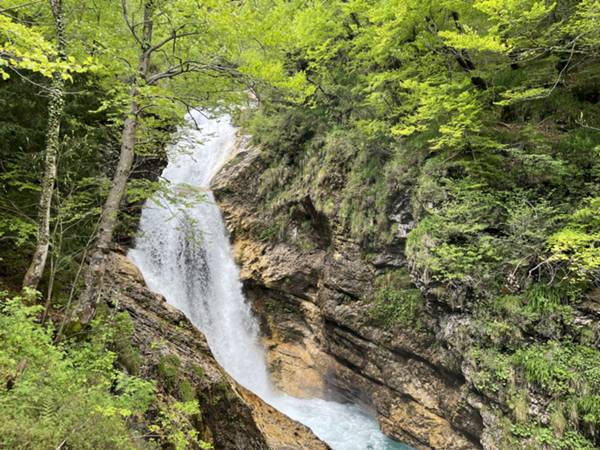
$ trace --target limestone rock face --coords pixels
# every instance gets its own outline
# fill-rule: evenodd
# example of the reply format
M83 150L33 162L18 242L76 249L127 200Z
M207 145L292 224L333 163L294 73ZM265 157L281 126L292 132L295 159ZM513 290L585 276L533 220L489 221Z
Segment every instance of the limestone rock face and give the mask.
M266 449L281 450L291 449L324 450L330 448L316 438L308 428L288 418L239 385L223 371L214 358L203 334L192 325L183 313L168 304L162 296L152 292L146 287L142 275L131 261L122 253L116 252L111 255L108 284L109 303L114 308L128 312L134 323L134 344L141 352L140 376L157 380L163 396L177 397L182 383L187 383L193 390L192 394L199 402L202 413L202 420L195 425L204 440L212 443L215 449L232 450L262 450ZM175 384L164 379L165 374L160 371L166 360L176 365L177 379Z
M380 267L400 267L404 264L402 235L396 251L385 250L366 261L356 244L331 231L325 219L315 211L309 198L300 203L322 244L307 249L270 239L263 230L269 225L261 215L265 207L258 201L258 177L265 168L259 149L243 149L216 175L213 190L225 217L247 296L261 321L272 376L281 389L293 395L317 395L360 403L376 412L382 430L391 437L421 449L460 449L495 448L484 436L488 433L477 395L472 390L461 369L461 361L456 353L443 344L443 337L409 328L383 329L370 321L368 311L374 277ZM429 315L430 329L441 329L438 323L445 315ZM410 218L399 215L403 222L410 223Z

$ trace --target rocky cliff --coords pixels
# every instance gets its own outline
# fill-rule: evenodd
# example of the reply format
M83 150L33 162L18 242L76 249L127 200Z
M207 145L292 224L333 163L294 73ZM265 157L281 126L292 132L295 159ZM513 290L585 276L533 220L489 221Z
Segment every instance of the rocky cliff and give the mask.
M455 449L494 448L496 415L478 395L466 377L461 357L451 346L460 316L427 310L420 317L428 326L384 327L373 321L369 305L376 275L384 269L394 268L401 269L405 264L402 239L396 242L396 248L389 248L367 258L356 244L335 233L325 216L316 211L309 196L298 205L305 222L310 224L311 245L301 246L278 241L269 230L268 218L263 217L257 194L259 174L266 168L258 149L241 149L216 178L213 188L229 229L247 295L261 320L271 372L280 388L294 395L318 395L356 401L374 410L385 434L420 449ZM410 227L409 219L400 212L399 216Z
M183 313L166 303L163 297L150 291L145 285L142 275L123 253L115 252L111 257L108 285L109 303L111 307L128 313L134 324L133 346L139 348L141 359L139 370L142 377L156 380L162 397L168 401L193 399L199 402L203 416L194 424L204 441L212 443L215 449L231 450L254 449L271 449L278 450L291 449L324 450L329 448L316 438L309 429L285 416L239 385L223 371L213 357L203 334L192 325Z

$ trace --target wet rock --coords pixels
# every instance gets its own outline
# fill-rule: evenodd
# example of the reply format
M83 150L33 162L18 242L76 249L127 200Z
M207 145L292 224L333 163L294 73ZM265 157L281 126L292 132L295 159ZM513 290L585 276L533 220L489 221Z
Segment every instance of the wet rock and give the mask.
M254 421L265 437L269 448L275 450L327 450L330 448L317 438L303 425L290 419L263 401L257 396L243 387L238 387L238 391L247 405L251 408Z
M217 176L213 188L231 234L237 260L240 265L247 296L260 320L268 351L268 361L277 384L288 393L313 395L317 392L326 397L357 402L374 411L384 432L393 438L423 449L477 449L486 444L486 423L481 415L478 403L469 403L469 383L462 374L460 353L440 343L436 334L408 328L382 329L369 321L368 300L372 297L374 277L382 269L403 267L405 263L403 252L406 233L413 225L410 215L399 210L395 213L399 231L393 246L365 257L357 244L328 228L327 246L319 244L309 250L285 243L258 239L254 230L266 227L270 218L263 216L264 207L257 196L257 178L265 166L258 149L244 149ZM435 329L440 330L438 314L429 313L424 319Z
M232 450L296 449L325 450L328 446L319 441L308 428L288 418L239 385L223 371L214 358L203 334L192 325L182 312L169 305L162 296L152 292L146 287L141 273L125 255L117 252L111 255L109 277L107 281L109 304L114 308L128 313L132 320L135 330L133 338L135 347L139 350L141 358L140 376L157 381L162 395L173 400L180 398L182 385L186 385L200 405L203 417L196 425L202 439L212 443L215 449ZM166 379L161 370L166 360L177 368L177 377L176 381Z

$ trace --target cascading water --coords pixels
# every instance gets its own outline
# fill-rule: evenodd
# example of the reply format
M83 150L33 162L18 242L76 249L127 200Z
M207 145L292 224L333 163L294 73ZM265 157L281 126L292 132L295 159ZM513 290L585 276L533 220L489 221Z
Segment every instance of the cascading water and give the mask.
M409 448L391 440L381 433L374 419L355 406L318 399L298 399L279 392L271 386L257 324L243 295L238 269L233 259L221 214L209 189L210 181L234 150L237 132L226 115L217 119L205 117L200 111L194 111L187 119L189 125L183 128L176 144L169 149L169 162L162 175L169 183L170 192L158 194L144 206L140 223L140 235L129 255L142 272L149 287L165 296L168 302L183 311L206 336L211 349L220 365L241 384L290 417L310 427L314 433L336 450L378 450L405 449ZM204 197L201 202L195 201L200 194Z

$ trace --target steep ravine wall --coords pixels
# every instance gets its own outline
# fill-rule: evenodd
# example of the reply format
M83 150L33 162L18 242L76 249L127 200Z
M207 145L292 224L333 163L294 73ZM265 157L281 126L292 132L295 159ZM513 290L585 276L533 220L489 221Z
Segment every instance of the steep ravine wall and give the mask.
M201 438L213 445L216 450L283 450L288 449L325 450L329 447L316 438L308 428L288 418L239 385L225 373L214 358L202 333L193 326L183 313L167 303L164 298L148 289L139 270L121 251L111 254L107 294L110 307L128 313L134 325L133 346L140 351L140 377L156 380L160 395L169 401L180 399L183 387L186 386L187 394L198 401L202 414L195 424Z
M263 236L257 230L266 227L261 212L264 208L258 199L258 177L265 167L258 149L240 149L239 153L225 166L214 181L213 188L229 229L247 295L261 321L272 375L280 388L294 395L320 395L357 401L376 412L383 432L418 449L458 449L495 448L496 417L489 401L481 399L465 378L459 351L453 351L455 326L462 318L445 311L426 313L429 333L405 327L388 330L371 323L367 309L375 275L380 267L402 267L405 262L401 244L394 250L387 250L366 261L355 244L329 230L325 219L314 210L308 197L304 210L312 220L318 245L306 250Z

